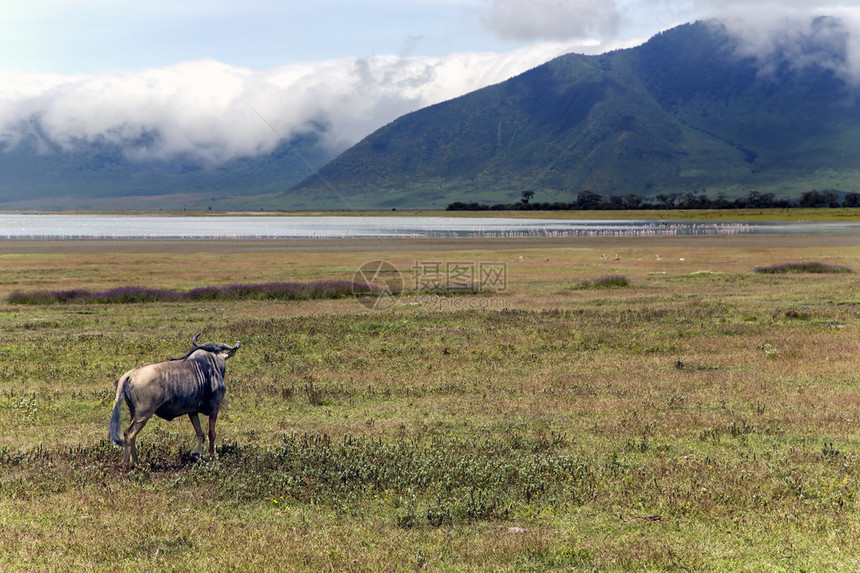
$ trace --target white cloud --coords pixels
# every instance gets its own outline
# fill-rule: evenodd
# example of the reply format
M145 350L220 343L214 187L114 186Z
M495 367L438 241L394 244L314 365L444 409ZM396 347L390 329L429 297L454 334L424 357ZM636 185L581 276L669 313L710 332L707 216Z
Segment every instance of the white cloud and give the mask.
M104 142L121 146L132 159L168 159L181 154L209 165L271 151L281 140L322 126L325 145L338 152L399 116L506 79L566 52L598 53L639 43L589 40L576 45L569 43L541 43L506 53L466 52L437 57L376 56L289 64L258 70L206 59L132 71L112 71L73 76L0 71L0 149L30 141L43 151L75 149L87 143ZM814 11L797 8L788 16L776 18L773 3L745 3L745 11L739 14L733 0L726 0L727 10L718 10L715 0L645 0L646 5L674 14L686 10L725 17L729 29L741 39L741 51L759 58L764 70L773 54L790 54L798 66L824 62L848 80L860 82L860 22L860 12L836 6L830 12L843 17L848 34L845 59L827 59L827 52L792 52L796 38L813 33L808 15ZM533 10L544 8L539 20L522 17L520 33L540 33L542 37L565 36L560 30L575 31L584 38L594 30L613 31L618 16L629 17L629 0L601 5L587 0L522 2ZM515 24L515 12L523 9L511 0L476 0L495 10L499 32L507 10L507 26ZM816 32L822 40L839 41L838 28ZM592 18L589 24L573 22L576 15ZM801 3L786 1L778 3L783 9Z
M737 52L742 56L755 58L763 76L771 74L784 62L797 69L815 66L830 70L847 82L854 85L860 84L860 10L835 7L827 9L808 9L787 11L778 15L756 6L746 6L742 8L725 10L717 15L726 28L738 41Z
M0 142L7 147L26 141L36 142L40 149L74 150L84 144L100 142L122 146L130 158L159 160L183 155L211 165L272 150L281 140L324 125L324 143L334 150L342 150L379 127L405 113L497 83L572 49L573 45L543 44L508 53L464 53L441 57L407 58L383 56L286 65L260 71L237 67L206 59L132 72L110 72L77 76L40 75L0 71Z
M621 20L621 13L613 0L486 0L485 12L482 20L485 26L503 38L521 40L547 40L562 41L595 37L612 37L617 33Z
M485 28L500 38L518 40L566 40L591 38L601 40L644 35L650 36L662 29L697 20L716 17L740 18L752 26L779 27L785 17L825 14L839 15L856 10L857 0L829 0L815 4L807 0L476 0L481 6L481 21Z

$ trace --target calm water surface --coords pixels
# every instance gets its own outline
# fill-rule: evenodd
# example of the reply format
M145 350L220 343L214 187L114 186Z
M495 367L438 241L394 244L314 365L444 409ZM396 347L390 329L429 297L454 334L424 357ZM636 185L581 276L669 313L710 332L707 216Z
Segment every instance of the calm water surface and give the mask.
M851 234L860 233L860 222L814 223L775 222L753 223L719 223L667 222L651 220L599 220L427 217L297 216L217 216L209 217L187 216L25 214L0 214L0 239L113 238L163 239L170 238L335 238L368 237L540 237L632 236L723 235L750 233L828 233Z

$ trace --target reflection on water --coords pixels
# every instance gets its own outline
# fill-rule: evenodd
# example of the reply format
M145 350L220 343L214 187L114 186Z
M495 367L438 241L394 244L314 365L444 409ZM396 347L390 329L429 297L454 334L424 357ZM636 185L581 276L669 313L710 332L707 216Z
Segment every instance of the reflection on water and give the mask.
M163 239L168 238L335 238L370 237L436 238L449 237L500 238L537 237L627 237L707 235L728 235L746 233L860 233L860 222L820 223L769 222L751 223L670 222L649 220L593 220L428 217L296 216L216 216L208 217L174 216L27 214L0 214L0 239L115 238Z

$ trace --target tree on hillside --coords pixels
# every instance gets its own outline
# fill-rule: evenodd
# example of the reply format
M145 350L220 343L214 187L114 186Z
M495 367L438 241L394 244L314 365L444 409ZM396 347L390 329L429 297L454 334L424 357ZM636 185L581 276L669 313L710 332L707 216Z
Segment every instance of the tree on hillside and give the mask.
M530 200L534 197L535 192L530 190L526 190L521 192L521 203L524 205L529 205Z
M835 207L839 206L838 197L838 193L834 191L822 191L812 190L803 193L799 202L800 207L814 208L827 207Z
M577 194L576 206L578 209L585 210L595 209L599 208L603 201L603 197L599 194L587 189L584 189Z
M662 209L674 209L678 198L678 194L659 194L655 196L656 203L656 207Z

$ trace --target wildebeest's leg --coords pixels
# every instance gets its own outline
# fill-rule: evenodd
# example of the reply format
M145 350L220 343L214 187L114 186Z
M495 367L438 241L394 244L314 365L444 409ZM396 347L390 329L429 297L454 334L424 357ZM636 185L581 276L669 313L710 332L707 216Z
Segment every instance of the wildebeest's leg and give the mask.
M202 429L199 419L198 414L195 412L188 415L196 433L197 439L197 446L195 450L192 455L195 457L199 457L202 447L205 441L205 435Z
M145 418L141 418L133 417L130 425L124 434L125 453L124 454L124 463L128 463L137 464L138 459L135 442L136 435L142 430L149 418L149 416Z
M209 448L210 458L215 460L215 436L216 438L215 430L215 426L217 418L218 410L217 408L212 411L208 417L208 426Z

